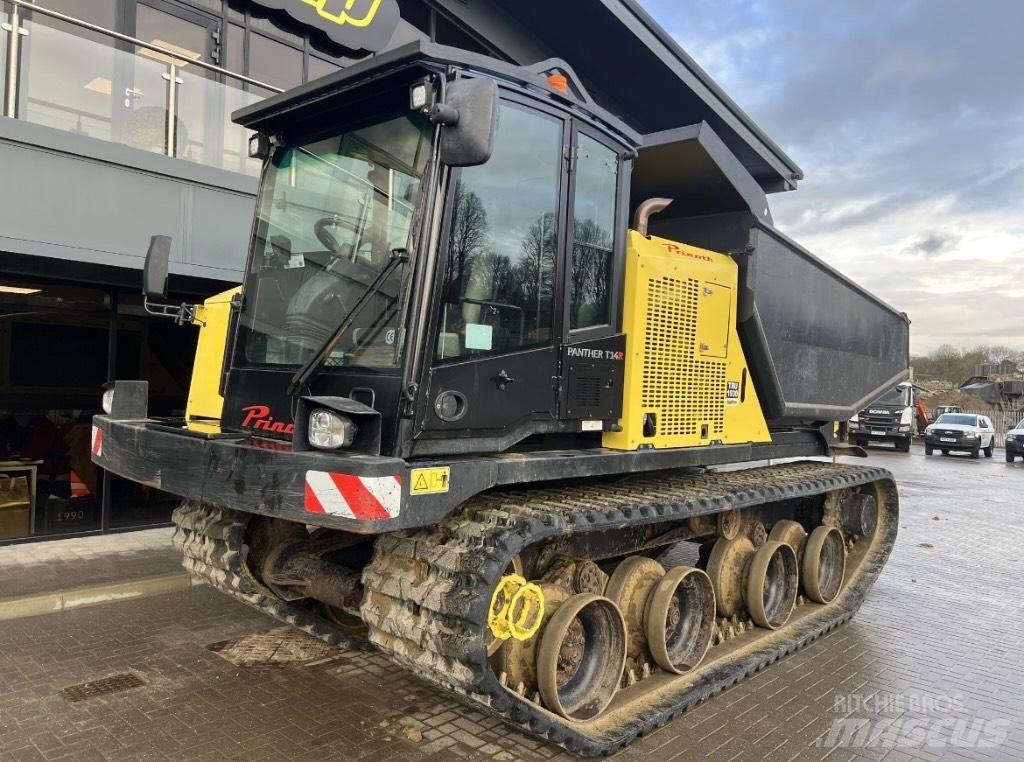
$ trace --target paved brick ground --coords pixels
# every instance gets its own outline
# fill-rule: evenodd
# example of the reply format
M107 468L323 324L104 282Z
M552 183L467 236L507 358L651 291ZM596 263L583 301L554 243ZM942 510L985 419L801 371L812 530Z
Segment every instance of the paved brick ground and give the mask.
M160 528L128 533L21 544L0 547L0 600L63 591L75 588L118 582L140 577L150 577L179 572L181 568L180 557L171 544L172 528Z
M629 748L619 759L920 759L1022 759L1024 753L1024 617L1019 606L1024 533L1018 517L1024 491L1024 464L871 452L873 460L895 470L904 496L900 538L893 557L858 617L850 624L693 711ZM275 759L497 760L570 758L438 693L374 655L310 650L315 663L283 662L266 668L239 667L205 646L261 632L285 638L278 624L205 588L187 592L7 623L0 626L0 760ZM70 704L59 696L61 688L121 673L136 674L146 686ZM301 643L289 642L289 658L301 652Z

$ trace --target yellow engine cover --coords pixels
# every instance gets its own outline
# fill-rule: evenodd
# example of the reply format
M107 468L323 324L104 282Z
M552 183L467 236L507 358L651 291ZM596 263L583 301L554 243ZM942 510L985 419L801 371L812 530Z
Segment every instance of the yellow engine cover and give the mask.
M626 255L623 329L626 334L625 379L621 431L604 433L603 446L614 449L669 448L772 441L755 391L735 327L738 265L726 255L630 231Z
M242 290L238 287L211 297L198 307L194 323L200 327L196 353L186 409L186 418L189 422L220 421L223 407L223 399L219 391L229 327L232 297Z

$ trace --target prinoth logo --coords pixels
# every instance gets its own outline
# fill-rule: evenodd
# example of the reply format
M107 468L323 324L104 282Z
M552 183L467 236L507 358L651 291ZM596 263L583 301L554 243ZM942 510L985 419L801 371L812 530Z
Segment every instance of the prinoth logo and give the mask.
M272 417L270 407L265 405L253 405L241 408L245 414L240 427L259 432L273 433L291 435L294 431L294 424L276 420Z
M346 48L376 52L383 50L396 30L400 17L397 0L254 0L255 4L271 9L284 11L297 22L324 32L332 41Z
M709 255L698 252L691 251L673 243L662 243L662 246L670 253L685 256L690 258L708 262L714 262L713 258Z

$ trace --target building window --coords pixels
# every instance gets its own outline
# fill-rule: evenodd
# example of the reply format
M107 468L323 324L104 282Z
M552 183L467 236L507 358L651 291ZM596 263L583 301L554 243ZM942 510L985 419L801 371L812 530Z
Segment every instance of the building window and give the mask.
M250 38L248 62L248 76L271 85L284 89L288 89L302 83L303 79L303 51L258 33L252 33Z

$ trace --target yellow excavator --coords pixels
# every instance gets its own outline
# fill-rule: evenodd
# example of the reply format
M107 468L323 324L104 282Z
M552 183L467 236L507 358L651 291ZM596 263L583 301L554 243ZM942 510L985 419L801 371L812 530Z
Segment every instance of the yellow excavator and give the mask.
M247 108L234 118L254 133L248 150L264 164L248 262L242 286L196 306L166 303L168 240L154 237L145 271L146 309L202 327L187 414L181 421L149 417L144 381L115 381L92 432L94 460L106 470L181 496L174 539L192 573L239 600L330 642L379 650L399 666L539 737L585 755L607 754L843 623L857 610L888 557L897 531L897 490L885 469L836 463L836 424L907 376L908 320L774 229L763 191L706 123L642 137L597 105L564 61L520 67L420 41Z

